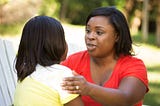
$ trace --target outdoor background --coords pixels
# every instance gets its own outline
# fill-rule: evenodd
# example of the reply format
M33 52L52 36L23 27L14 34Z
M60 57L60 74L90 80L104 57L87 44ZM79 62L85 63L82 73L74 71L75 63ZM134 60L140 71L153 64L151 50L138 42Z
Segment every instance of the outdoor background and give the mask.
M125 14L127 20L131 31L132 37L134 44L133 46L137 57L143 60L148 70L148 74L150 91L146 95L144 99L144 105L155 106L160 106L160 48L160 0L0 0L0 39L6 39L12 41L15 48L15 52L17 52L19 42L21 35L22 29L26 21L32 17L38 15L45 15L53 17L60 21L61 21L65 31L66 39L69 45L69 53L68 55L77 51L85 49L84 37L85 33L84 26L86 17L91 11L93 9L97 7L108 6L114 6L120 10Z

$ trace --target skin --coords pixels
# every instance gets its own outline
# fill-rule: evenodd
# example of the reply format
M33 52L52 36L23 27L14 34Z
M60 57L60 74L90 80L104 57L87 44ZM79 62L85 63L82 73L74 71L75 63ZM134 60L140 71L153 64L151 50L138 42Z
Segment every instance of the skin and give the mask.
M69 93L78 93L82 95L87 95L94 99L94 100L99 102L104 105L115 106L129 106L133 105L139 101L143 98L146 92L146 88L144 84L138 79L134 77L126 77L121 81L118 89L107 88L103 87L103 84L108 80L111 75L118 58L115 53L115 49L114 46L118 38L117 34L114 28L109 22L108 18L103 16L97 16L90 18L86 26L86 31L85 40L87 49L91 57L90 60L91 73L93 81L97 84L94 84L86 81L86 79L82 76L81 76L74 72L75 76L76 77L68 77L64 79L64 83L62 83L62 85L63 89L68 90ZM76 90L75 84L76 86L77 85L81 88L78 90Z

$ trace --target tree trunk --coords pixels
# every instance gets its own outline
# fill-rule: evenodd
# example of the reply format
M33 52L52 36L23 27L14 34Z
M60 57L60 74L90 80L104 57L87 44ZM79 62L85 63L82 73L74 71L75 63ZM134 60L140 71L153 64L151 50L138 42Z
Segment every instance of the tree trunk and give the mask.
M157 4L158 8L158 9L156 21L156 34L157 42L157 46L160 47L160 3Z
M69 1L67 0L62 0L61 2L60 13L60 17L59 17L61 21L64 21L66 17L67 8L68 4Z
M146 42L148 39L148 4L149 0L143 0L143 17L142 30L142 38L143 42Z
M126 0L125 7L124 6L125 10L124 8L124 14L128 22L129 20L129 15L133 8L135 0Z

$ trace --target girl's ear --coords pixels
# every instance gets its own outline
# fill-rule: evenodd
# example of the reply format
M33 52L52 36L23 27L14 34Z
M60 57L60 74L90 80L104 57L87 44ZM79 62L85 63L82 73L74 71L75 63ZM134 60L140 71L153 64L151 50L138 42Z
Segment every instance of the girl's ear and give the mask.
M68 46L66 42L66 49L64 53L61 58L61 61L65 60L67 56L68 50Z

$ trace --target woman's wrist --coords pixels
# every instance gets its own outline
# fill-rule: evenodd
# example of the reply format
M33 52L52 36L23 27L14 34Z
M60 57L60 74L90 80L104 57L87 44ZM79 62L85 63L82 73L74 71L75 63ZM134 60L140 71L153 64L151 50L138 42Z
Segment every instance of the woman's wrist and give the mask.
M90 83L91 82L87 82L86 89L86 94L84 95L91 96L92 96L92 95L94 91L94 84Z

